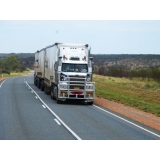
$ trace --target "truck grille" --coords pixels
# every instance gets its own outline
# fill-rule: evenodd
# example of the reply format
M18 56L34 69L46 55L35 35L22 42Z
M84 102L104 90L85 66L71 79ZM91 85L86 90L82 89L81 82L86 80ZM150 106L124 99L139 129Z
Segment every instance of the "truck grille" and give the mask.
M75 89L75 87L79 87L79 89L85 89L85 84L86 80L85 77L80 76L76 77L78 76L69 76L69 79L70 89Z

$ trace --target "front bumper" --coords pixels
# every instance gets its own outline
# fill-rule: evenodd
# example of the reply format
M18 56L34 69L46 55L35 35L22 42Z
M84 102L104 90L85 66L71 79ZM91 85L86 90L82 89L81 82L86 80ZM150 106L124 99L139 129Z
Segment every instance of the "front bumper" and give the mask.
M93 101L95 97L95 82L85 82L84 84L84 82L80 84L81 83L76 84L78 83L60 82L58 88L58 99L80 99L89 101Z

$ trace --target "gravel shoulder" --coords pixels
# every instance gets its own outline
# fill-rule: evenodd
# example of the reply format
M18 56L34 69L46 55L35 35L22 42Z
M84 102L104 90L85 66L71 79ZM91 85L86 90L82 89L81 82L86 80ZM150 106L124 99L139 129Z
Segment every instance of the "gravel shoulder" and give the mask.
M113 111L130 118L141 123L146 125L157 130L160 130L160 117L158 117L150 113L147 113L132 107L126 106L122 104L112 101L102 98L100 98L96 97L94 101L94 103L100 105Z

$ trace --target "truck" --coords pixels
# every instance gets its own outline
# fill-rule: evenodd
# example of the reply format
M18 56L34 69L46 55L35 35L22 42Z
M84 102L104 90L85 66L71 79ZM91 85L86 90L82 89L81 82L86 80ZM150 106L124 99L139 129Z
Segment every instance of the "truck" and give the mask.
M35 53L35 59L34 80L34 84L48 95L51 95L51 98L57 101L58 104L69 99L73 99L86 101L88 105L92 105L94 101L95 95L95 82L92 82L93 58L94 57L90 57L90 55L91 49L88 44L76 44L60 43L56 43L54 44L46 47Z

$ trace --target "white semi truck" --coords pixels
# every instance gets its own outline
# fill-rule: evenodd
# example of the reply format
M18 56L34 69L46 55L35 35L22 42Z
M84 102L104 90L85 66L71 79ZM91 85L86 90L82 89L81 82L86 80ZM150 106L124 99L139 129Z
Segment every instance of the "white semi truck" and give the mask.
M92 57L90 57L90 50L88 44L74 44L60 43L56 43L40 50L35 53L35 64L34 83L35 85L47 94L50 94L52 99L56 99L57 103L61 103L61 101L65 101L67 99L77 99L86 101L89 105L93 104L93 103L95 96L95 82L92 82Z

